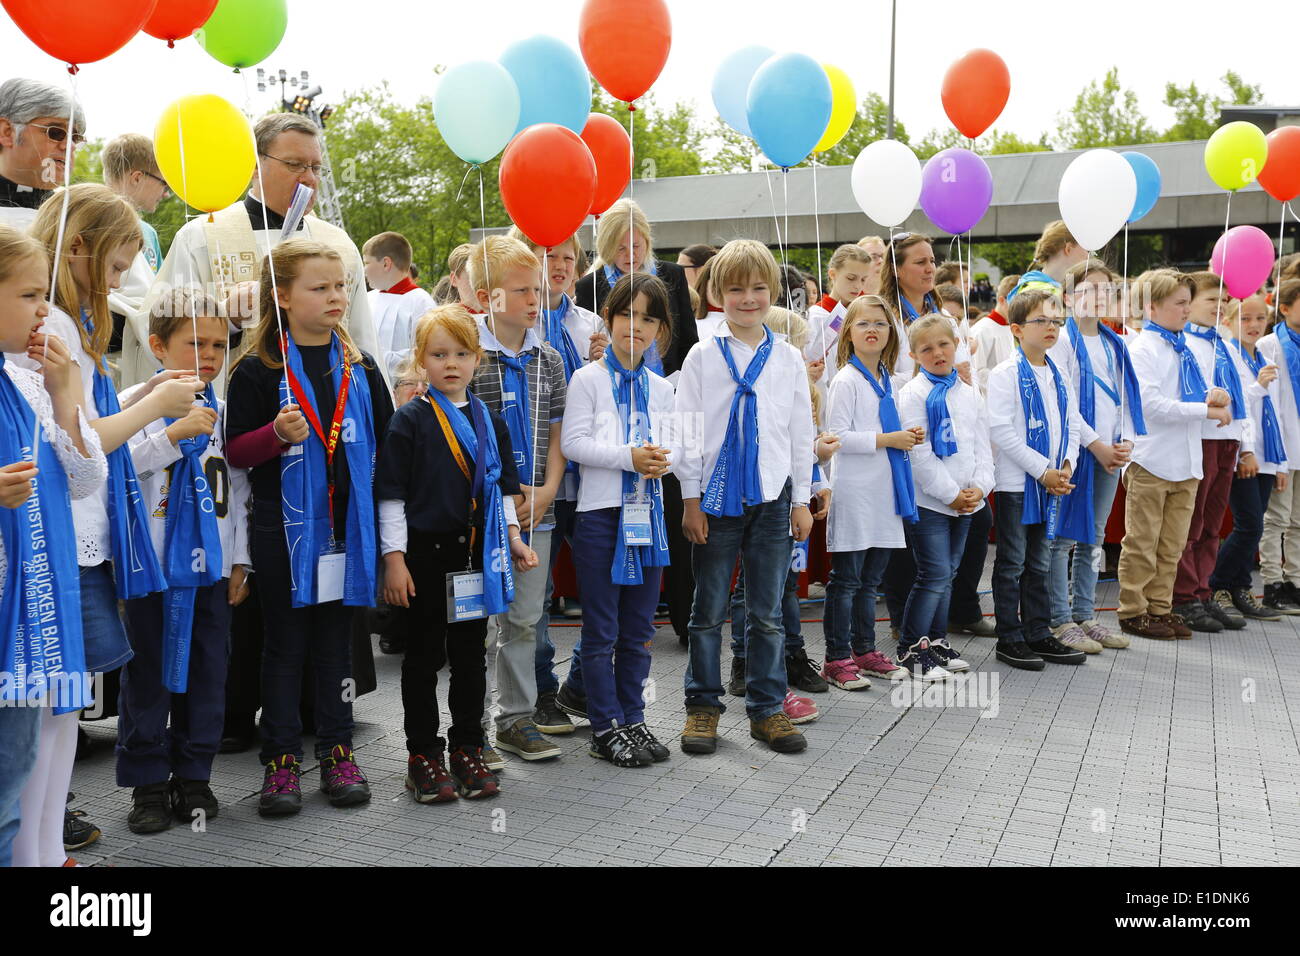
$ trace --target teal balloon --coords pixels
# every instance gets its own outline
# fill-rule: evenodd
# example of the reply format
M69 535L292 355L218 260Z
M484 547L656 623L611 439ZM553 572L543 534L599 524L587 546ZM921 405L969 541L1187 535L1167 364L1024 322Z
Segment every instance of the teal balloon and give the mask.
M211 16L194 34L197 41L204 50L220 62L237 70L254 66L269 57L281 43L287 27L287 0L219 0Z
M1137 193L1133 209L1127 220L1131 224L1145 217L1154 207L1160 196L1162 181L1161 173L1156 163L1147 155L1134 151L1120 153L1133 170L1137 181Z
M443 75L434 98L434 121L442 137L455 154L463 160L475 165L486 163L498 155L511 140L516 130L520 114L520 95L515 81L505 67L493 61L471 61L452 68Z
M511 44L500 57L500 62L514 79L519 95L519 115L515 133L538 123L551 123L565 127L581 136L591 110L592 90L591 77L577 52L559 39L542 34Z
M732 128L746 136L752 136L748 121L747 104L749 86L756 71L762 64L775 55L775 51L767 47L755 45L740 49L726 57L719 66L714 78L712 88L713 102L721 118Z
M795 166L808 156L825 132L831 116L833 99L830 81L820 63L806 54L790 53L773 57L759 67L750 83L747 96L747 118L754 139L770 161L784 168Z

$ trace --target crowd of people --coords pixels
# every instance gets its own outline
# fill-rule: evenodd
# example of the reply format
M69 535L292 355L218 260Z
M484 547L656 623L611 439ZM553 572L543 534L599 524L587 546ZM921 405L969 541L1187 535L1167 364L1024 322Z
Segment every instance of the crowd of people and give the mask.
M743 699L752 737L782 755L804 751L819 692L868 690L873 679L940 682L969 669L949 633L996 638L996 661L1019 670L1085 664L1089 655L1300 614L1300 554L1286 549L1299 515L1287 452L1300 454L1300 265L1289 256L1272 287L1236 301L1213 273L1158 268L1128 278L1083 251L1060 221L1047 224L1024 274L1001 279L993 308L980 315L968 268L937 259L935 241L915 232L836 248L824 276L804 275L754 239L686 248L674 263L655 255L650 221L630 198L604 215L591 267L580 237L542 248L516 229L456 248L431 295L415 282L410 242L390 231L356 247L344 232L310 215L285 223L296 187L316 187L322 164L317 127L293 113L264 116L254 130L262 169L244 202L184 225L166 252L142 218L166 193L147 138L128 134L104 146L105 184L57 185L85 127L63 91L25 79L0 84L0 567L6 640L0 705L0 864L62 866L100 831L67 804L84 710L117 716L116 782L130 791L129 829L148 834L220 809L208 783L216 754L260 744L262 816L300 811L304 732L313 734L320 789L334 807L371 799L352 741L354 702L375 685L371 628L400 653L408 791L421 804L498 795L507 754L525 762L559 758L553 737L590 723L590 755L631 770L672 757L646 721L646 688L660 615L688 648L680 751L715 753L727 695ZM581 636L562 675L549 629L558 562L566 544L580 594ZM797 589L812 552L829 556L820 664L804 646ZM1096 604L1106 528L1123 486L1117 627L1103 623ZM991 623L979 597L992 532L995 542ZM448 727L442 727L437 676L446 666ZM723 677L723 628L730 619L730 673ZM1257 550L1264 584L1262 603L1251 588ZM882 598L890 633L876 636Z

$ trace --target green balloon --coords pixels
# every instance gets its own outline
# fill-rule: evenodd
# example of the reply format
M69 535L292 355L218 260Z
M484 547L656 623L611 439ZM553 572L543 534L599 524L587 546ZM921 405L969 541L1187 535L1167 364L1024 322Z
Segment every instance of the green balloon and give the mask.
M237 70L253 66L265 60L280 44L287 27L287 11L286 0L220 0L210 18L194 35L202 48L220 62Z

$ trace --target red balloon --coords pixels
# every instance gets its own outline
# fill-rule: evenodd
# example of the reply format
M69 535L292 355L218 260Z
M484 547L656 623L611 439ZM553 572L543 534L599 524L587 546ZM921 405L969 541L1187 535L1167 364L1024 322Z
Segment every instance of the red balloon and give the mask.
M579 27L579 44L587 67L603 88L619 100L631 103L648 91L663 70L671 45L671 19L664 0L586 0L581 15Z
M580 137L590 150L596 165L597 181L595 196L589 211L591 215L600 216L616 202L631 179L632 147L628 134L619 122L606 114L591 113Z
M74 65L98 61L121 49L140 29L153 12L159 0L4 0L0 0L16 24L40 49L59 60Z
M167 40L169 48L173 46L175 41L188 37L207 22L216 7L217 0L159 0L153 13L143 25L144 32L158 39Z
M531 126L519 133L504 150L500 164L499 187L505 209L510 218L533 243L548 248L567 240L579 229L591 208L597 185L596 164L588 147L576 133L557 124L543 123Z
M1300 126L1278 127L1266 137L1268 148L1267 159L1256 180L1273 198L1285 202L1300 196Z
M983 134L1000 115L1008 100L1010 89L1010 75L1004 60L996 53L987 49L976 49L969 52L952 64L945 75L941 95L943 106L952 123L964 136L973 139Z

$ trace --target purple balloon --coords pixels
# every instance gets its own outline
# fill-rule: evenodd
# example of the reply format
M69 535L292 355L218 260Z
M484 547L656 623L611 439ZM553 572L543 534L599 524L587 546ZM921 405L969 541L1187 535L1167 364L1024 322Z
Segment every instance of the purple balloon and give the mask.
M992 176L984 160L969 150L962 148L948 148L934 155L923 167L920 205L931 221L941 229L954 235L966 232L979 222L989 208L993 192Z

